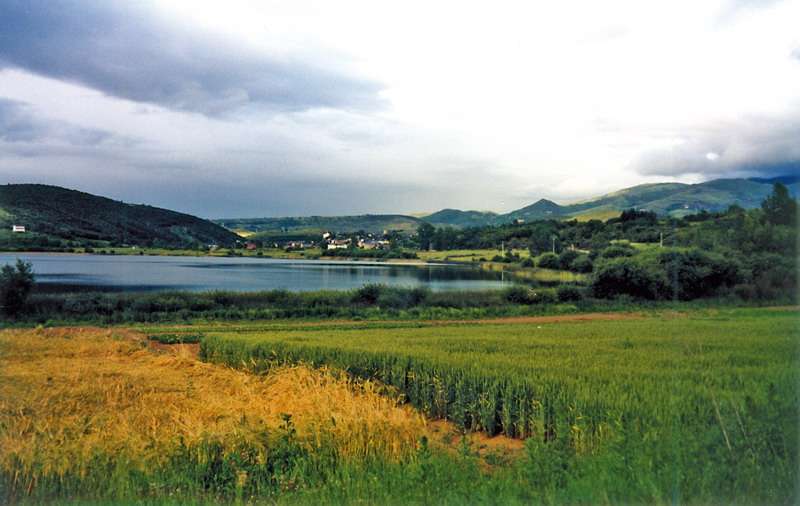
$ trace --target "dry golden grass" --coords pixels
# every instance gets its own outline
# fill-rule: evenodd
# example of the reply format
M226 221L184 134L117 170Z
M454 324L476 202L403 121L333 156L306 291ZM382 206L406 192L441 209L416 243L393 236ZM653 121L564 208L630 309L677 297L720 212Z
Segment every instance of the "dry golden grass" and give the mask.
M183 442L189 448L202 441L218 442L230 448L243 443L266 450L279 436L283 413L291 414L298 441L311 450L330 444L341 457L360 459L374 455L399 456L415 447L417 439L424 432L425 420L409 408L399 405L396 398L380 394L375 384L351 381L332 370L313 370L303 367L283 367L263 377L197 361L187 353L175 355L158 354L123 336L125 331L80 328L38 329L30 330L7 330L0 332L0 470L30 476L47 476L79 473L95 455L116 456L126 468L147 469L160 464Z

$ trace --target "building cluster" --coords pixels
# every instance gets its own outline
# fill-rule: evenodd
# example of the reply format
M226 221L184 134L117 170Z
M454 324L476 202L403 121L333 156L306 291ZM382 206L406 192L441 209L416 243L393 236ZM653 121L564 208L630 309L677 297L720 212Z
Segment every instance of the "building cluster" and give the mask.
M388 232L384 230L384 234L377 236L372 234L368 234L363 238L359 237L355 238L357 247L363 249L388 249L390 246L390 241L387 236ZM342 249L346 249L353 244L354 237L337 237L330 233L326 232L323 236L323 248L329 250Z
M273 240L269 242L264 242L262 246L282 249L305 250L319 247L324 250L347 249L353 247L367 250L374 249L390 249L390 235L387 230L383 234L376 234L366 233L363 238L356 234L337 234L329 232L324 233L319 244L315 241L303 240ZM243 248L249 250L254 250L261 246L258 242L242 241L237 241L235 248ZM215 242L205 244L207 251L217 251L221 246Z

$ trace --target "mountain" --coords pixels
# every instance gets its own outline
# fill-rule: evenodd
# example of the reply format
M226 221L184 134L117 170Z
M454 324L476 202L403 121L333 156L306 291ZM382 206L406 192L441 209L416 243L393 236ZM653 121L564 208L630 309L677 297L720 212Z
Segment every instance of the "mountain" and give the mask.
M55 186L32 184L11 184L0 186L0 225L4 231L15 225L25 226L27 231L57 238L78 241L103 241L119 244L147 246L184 244L188 242L231 244L239 238L236 234L206 220L186 214L144 205L127 204L103 197Z
M781 176L770 178L749 178L748 180L760 183L770 184L771 185L779 181L786 185L791 185L800 182L800 175L788 175L786 176Z
M386 230L401 230L406 233L410 233L416 230L423 220L409 216L401 215L361 215L359 216L343 216L325 217L321 216L301 217L266 218L222 219L213 220L214 223L231 230L252 232L256 233L274 230L297 231L320 231L353 232L361 230L372 233L379 234ZM428 221L427 216L424 221Z
M500 223L505 223L517 220L532 221L540 219L559 219L567 216L566 208L546 199L542 199L531 205L510 213L496 217L493 221Z
M452 226L462 228L481 226L492 221L498 217L497 213L481 211L462 211L454 209L445 209L420 218L420 222L424 221L436 226Z
M397 215L364 215L360 216L273 218L213 220L218 224L233 230L260 232L283 229L287 231L330 230L338 232L352 232L360 230L377 233L387 230L415 231L421 223L427 222L438 227L449 226L461 228L504 224L518 220L531 221L541 219L609 219L630 208L653 211L662 216L679 217L704 211L715 212L724 210L734 203L746 209L756 208L772 191L774 181L780 181L787 185L791 194L796 197L800 190L800 177L791 175L766 179L753 178L749 179L734 178L714 180L696 184L676 183L657 183L645 184L623 189L595 198L561 205L543 198L529 206L502 215L486 211L463 211L455 209L444 209L435 213L411 216Z
M666 215L678 217L703 211L716 212L727 209L731 204L735 203L746 209L759 207L761 202L772 192L772 184L761 183L744 179L720 179L688 186L677 192L646 203L644 207L661 215Z
M588 213L606 210L622 210L630 208L643 209L655 212L660 215L678 217L697 213L701 211L716 212L727 209L731 204L736 204L746 209L756 208L772 191L774 179L767 183L738 178L714 180L696 184L670 183L644 184L621 190L598 198L565 205L563 210L572 217L579 217ZM790 193L797 194L797 183L789 185Z
M605 211L620 211L631 208L644 208L650 202L665 198L676 193L683 191L691 185L680 183L654 183L639 185L621 190L599 197L564 205L563 212L571 217L577 217L583 214Z

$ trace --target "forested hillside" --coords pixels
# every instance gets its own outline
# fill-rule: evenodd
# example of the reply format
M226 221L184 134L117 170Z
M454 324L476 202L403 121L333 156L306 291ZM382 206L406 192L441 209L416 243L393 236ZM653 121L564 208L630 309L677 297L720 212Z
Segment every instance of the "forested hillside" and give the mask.
M29 184L0 185L0 224L3 230L3 249L28 249L79 246L107 243L111 245L127 245L143 247L194 247L210 242L215 242L226 245L238 239L237 235L209 221L185 214L144 205L133 205L98 196L54 186ZM12 225L24 226L27 231L23 234L9 235Z
M757 208L747 210L735 204L720 212L702 212L680 218L660 218L655 212L630 209L622 212L619 217L607 221L547 220L493 226L465 228L421 226L418 230L417 247L442 251L491 249L528 250L531 258L522 259L509 253L489 260L511 263L522 261L522 266L572 271L591 275L591 292L602 299L624 295L653 299L689 299L713 295L727 287L744 299L769 299L796 296L798 257L798 204L784 184L777 181Z

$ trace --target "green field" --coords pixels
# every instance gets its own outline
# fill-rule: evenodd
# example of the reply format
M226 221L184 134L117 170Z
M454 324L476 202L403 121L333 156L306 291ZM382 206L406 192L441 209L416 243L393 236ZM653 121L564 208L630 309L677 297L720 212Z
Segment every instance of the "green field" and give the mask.
M477 249L475 250L457 250L435 251L420 251L416 254L422 259L428 261L442 261L444 260L469 262L478 261L482 258L487 261L498 255L502 254L500 250L496 249ZM519 254L521 258L526 258L530 257L530 251L522 249L509 250L509 252Z
M505 496L560 502L704 502L791 503L797 500L799 375L797 312L793 311L733 310L677 317L661 316L638 320L510 324L446 324L416 328L358 328L354 326L266 332L219 332L208 334L200 345L202 358L259 373L284 362L336 366L359 378L374 379L398 389L411 403L430 416L449 419L464 430L476 429L526 439L527 459L522 467L514 467L516 492L505 490Z

